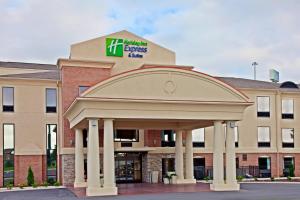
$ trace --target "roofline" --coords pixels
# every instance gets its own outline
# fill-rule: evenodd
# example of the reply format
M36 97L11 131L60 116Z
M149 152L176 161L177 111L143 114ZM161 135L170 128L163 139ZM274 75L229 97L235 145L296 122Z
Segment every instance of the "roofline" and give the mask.
M89 60L73 59L63 58L59 58L57 61L57 65L60 70L62 67L63 66L80 67L93 67L104 68L111 69L115 64L115 62L98 61L94 60ZM100 67L99 65L105 65ZM82 65L83 64L85 65Z

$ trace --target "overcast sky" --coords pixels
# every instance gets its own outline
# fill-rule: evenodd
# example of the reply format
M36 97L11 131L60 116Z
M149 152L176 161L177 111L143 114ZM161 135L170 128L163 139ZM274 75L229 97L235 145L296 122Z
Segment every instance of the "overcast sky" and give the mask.
M258 62L258 79L268 80L268 69L274 68L280 71L280 81L291 80L300 83L300 0L194 0L96 0L83 1L75 0L0 0L0 60L49 63L56 63L57 58L68 57L70 44L97 37L117 31L125 29L175 51L177 55L177 64L197 66L197 70L217 76L232 76L248 78L253 78L253 70L251 64L254 61Z

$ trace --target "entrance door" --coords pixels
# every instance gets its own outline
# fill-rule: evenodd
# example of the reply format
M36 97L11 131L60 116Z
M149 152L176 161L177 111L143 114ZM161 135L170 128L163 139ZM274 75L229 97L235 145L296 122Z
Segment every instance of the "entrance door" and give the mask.
M115 153L115 168L116 182L119 183L125 183L142 182L142 153L131 153L121 152L119 153Z
M195 179L200 180L205 178L205 158L194 158L194 175Z
M294 171L295 167L294 166L294 158L292 157L284 157L283 175L286 177L290 176L293 177L294 175Z
M269 157L260 157L259 160L259 171L260 177L265 178L271 177L271 158Z

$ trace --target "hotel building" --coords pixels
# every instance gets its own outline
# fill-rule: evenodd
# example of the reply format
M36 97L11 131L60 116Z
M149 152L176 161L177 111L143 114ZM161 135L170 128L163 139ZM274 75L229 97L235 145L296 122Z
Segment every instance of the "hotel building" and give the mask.
M65 185L72 185L76 187L86 187L87 196L117 194L117 183L147 182L154 181L158 172L158 182L162 182L164 175L174 171L177 176L177 184L194 184L198 180L208 177L213 178L211 190L239 190L239 185L236 180L236 176L271 177L290 176L293 169L295 176L300 176L300 85L290 82L278 83L230 77L217 77L202 73L190 66L176 66L176 57L174 52L126 31L122 31L113 34L71 45L69 58L59 58L56 65L13 62L0 62L0 107L0 146L0 185L4 186L9 183L16 185L26 183L27 169L32 167L37 184L46 181L58 181Z

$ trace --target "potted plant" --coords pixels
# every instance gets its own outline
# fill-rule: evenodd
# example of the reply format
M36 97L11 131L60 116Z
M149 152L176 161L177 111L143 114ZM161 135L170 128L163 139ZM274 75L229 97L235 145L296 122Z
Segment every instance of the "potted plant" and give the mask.
M171 173L171 182L172 184L176 184L177 182L177 176L174 172L172 175Z
M167 175L165 175L163 179L163 183L166 184L170 184L170 181L171 177Z

